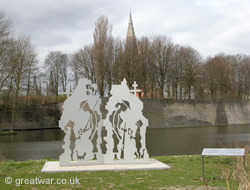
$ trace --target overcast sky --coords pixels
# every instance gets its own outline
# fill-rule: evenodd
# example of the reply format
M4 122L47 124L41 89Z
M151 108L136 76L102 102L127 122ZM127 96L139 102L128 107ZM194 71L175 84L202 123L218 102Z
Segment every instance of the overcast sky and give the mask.
M242 53L250 55L250 0L154 0L152 1L142 0L43 0L39 1L33 0L0 0L0 7L13 22L16 34L20 33L31 36L34 45L39 56L40 63L43 63L45 58L49 51L61 50L66 53L73 53L82 46L93 42L93 33L96 21L101 15L106 15L113 26L113 36L125 39L128 25L129 13L131 9L134 27L136 36L140 38L145 35L149 36L153 34L163 34L171 38L173 42L183 45L189 45L199 51L204 58L223 52L230 54L235 54Z

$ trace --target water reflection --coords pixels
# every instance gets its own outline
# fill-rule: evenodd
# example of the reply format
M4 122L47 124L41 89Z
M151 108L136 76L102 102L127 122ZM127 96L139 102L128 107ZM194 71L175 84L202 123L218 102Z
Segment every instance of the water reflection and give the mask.
M191 154L201 154L203 148L232 147L250 145L250 125L245 125L243 126L237 126L199 127L181 128L159 129L147 129L147 136L146 145L150 156L170 155ZM8 159L18 160L39 159L45 158L58 159L60 154L62 154L62 148L64 133L59 129L52 129L50 130L45 130L23 131L18 132L18 135L12 136L0 136L0 150L2 155Z
M0 143L5 142L3 143L13 142L11 143L24 142L43 141L60 141L62 140L64 136L63 132L59 129L50 129L48 130L36 130L22 131L18 131L18 135L6 136L0 136Z
M243 147L246 145L250 145L250 125L244 125L239 126L221 126L199 127L183 128L161 129L149 129L147 136L147 145L149 152L151 156L168 155L191 154L201 154L203 148L207 148L234 147Z
M19 131L17 135L9 136L0 136L0 148L1 154L7 159L17 160L40 159L45 158L58 159L60 154L63 152L62 148L64 133L59 129L51 129L49 130L39 130L23 131Z

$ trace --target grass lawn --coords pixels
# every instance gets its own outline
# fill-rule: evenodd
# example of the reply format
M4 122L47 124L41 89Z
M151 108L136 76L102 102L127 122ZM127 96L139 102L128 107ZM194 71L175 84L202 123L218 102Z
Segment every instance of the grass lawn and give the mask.
M202 179L202 160L201 156L163 156L154 158L172 167L168 170L154 170L132 171L109 171L87 172L42 173L41 170L46 160L33 161L33 160L20 162L10 161L4 161L0 162L0 189L30 189L34 190L39 189L110 189L198 189L219 189L226 189L227 187L226 178L231 189L238 189L239 181L232 178L236 173L236 168L239 158L233 157L205 157L205 176L207 181L205 186ZM69 184L24 184L29 182L34 183L39 180L44 180L44 183L50 183L52 178L54 183L59 179ZM247 156L246 165L247 180L249 180L250 167L249 162L249 156ZM5 182L6 177L12 177L12 184L6 184ZM79 184L70 184L71 183L76 183L79 179Z

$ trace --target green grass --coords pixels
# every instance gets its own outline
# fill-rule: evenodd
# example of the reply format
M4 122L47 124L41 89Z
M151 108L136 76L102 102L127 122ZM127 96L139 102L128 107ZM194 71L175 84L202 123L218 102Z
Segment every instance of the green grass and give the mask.
M202 180L202 160L201 156L163 156L154 158L171 166L171 170L153 170L131 171L109 171L87 172L73 172L51 173L41 173L41 170L46 160L35 161L31 160L21 162L9 161L4 161L0 162L0 189L33 189L31 190L40 189L170 189L174 187L184 189L195 189L196 187L200 187L200 189L207 189ZM232 170L236 167L237 159L234 157L205 157L205 175L207 182L206 181L208 187L217 187L214 189L225 189L226 183L222 176L223 171L226 167ZM25 179L36 179L34 178L43 179L52 178L55 180L62 179L72 180L78 178L80 184L56 184L50 185L46 184L42 185L34 184L24 184ZM5 178L10 176L13 180L13 183L9 185L5 183ZM236 190L239 182L235 182L230 182L231 187L233 184ZM18 185L21 177L23 180L23 184ZM246 168L247 172L250 172L249 163Z
M0 136L7 135L16 135L18 133L15 131L0 131Z

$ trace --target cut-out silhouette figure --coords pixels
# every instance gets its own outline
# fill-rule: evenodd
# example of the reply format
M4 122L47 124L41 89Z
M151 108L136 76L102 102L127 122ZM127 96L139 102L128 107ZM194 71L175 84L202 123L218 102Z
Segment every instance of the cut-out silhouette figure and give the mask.
M136 96L136 94L130 94L125 78L120 85L113 85L111 91L111 96L104 107L107 113L105 118L101 118L105 115L100 112L102 101L96 94L97 86L93 84L87 79L80 79L79 82L71 96L70 95L64 103L63 111L59 125L61 129L65 131L64 143L63 148L64 152L60 157L60 166L75 165L113 163L133 163L137 161L146 162L148 161L148 155L145 143L146 129L148 125L148 120L142 115L143 103Z

